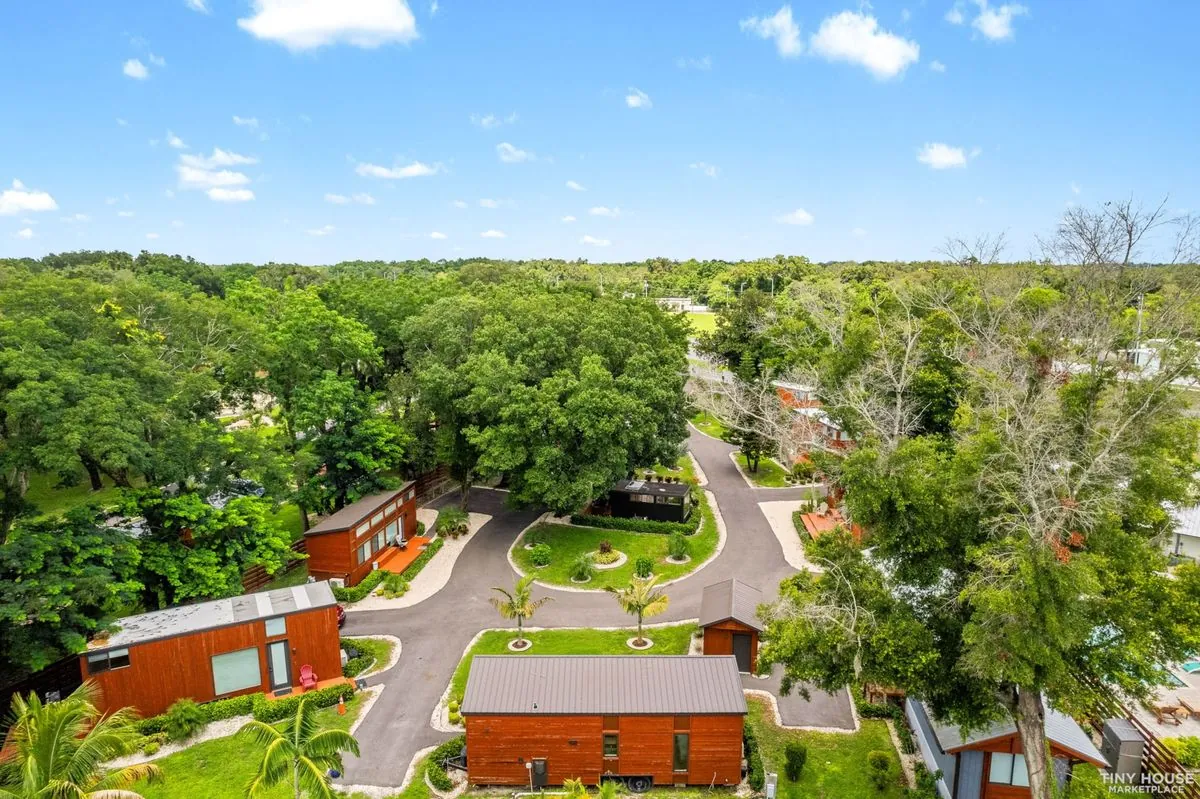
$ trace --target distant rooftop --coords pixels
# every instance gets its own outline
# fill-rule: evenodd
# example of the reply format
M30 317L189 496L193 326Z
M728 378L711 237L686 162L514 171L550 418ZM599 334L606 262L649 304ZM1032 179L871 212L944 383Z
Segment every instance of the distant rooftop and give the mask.
M1070 717L1047 706L1045 713L1045 735L1050 742L1098 765L1108 763L1086 732ZM979 744L996 739L1006 738L1018 732L1013 722L999 722L965 735L955 726L938 722L928 713L923 703L917 703L922 713L926 714L939 746L947 753L969 749Z
M1200 505L1182 508L1171 508L1171 514L1176 523L1174 532L1181 535L1200 538Z
M305 536L349 529L373 514L381 507L394 499L408 488L413 485L413 481L408 481L398 489L385 491L370 495L350 504L328 516L305 532Z
M686 482L673 482L669 483L661 481L645 479L637 479L631 480L625 479L619 481L614 485L613 490L628 493L650 495L683 496L689 492L690 484Z
M743 582L734 579L730 579L707 586L703 590L699 624L702 627L732 619L760 631L764 628L757 617L757 607L762 601L761 591Z
M303 585L165 609L119 619L116 623L118 629L105 640L94 642L88 647L93 650L126 647L146 642L259 619L278 616L309 609L332 606L336 602L328 581L321 581Z

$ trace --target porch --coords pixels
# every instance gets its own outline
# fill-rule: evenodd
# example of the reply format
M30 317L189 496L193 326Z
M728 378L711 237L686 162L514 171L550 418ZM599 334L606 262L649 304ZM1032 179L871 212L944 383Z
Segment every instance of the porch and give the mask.
M299 696L315 690L319 690L339 685L343 685L352 687L354 683L353 679L339 675L332 678L319 680L316 686L307 690L297 685L288 690L284 690L265 693L265 698L269 700L279 699L294 696Z
M388 547L388 551L378 560L378 569L399 574L405 572L420 555L432 539L424 536L414 536L406 540L408 545L403 549L397 546Z

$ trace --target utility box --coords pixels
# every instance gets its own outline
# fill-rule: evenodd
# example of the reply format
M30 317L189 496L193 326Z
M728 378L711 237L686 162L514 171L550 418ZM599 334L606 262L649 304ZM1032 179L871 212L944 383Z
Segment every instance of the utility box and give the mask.
M777 784L778 780L777 773L770 772L765 775L764 787L766 799L776 799L777 791Z
M1110 773L1136 779L1142 772L1142 763L1145 751L1145 738L1129 720L1122 718L1113 718L1105 721L1102 732L1101 753L1108 762Z

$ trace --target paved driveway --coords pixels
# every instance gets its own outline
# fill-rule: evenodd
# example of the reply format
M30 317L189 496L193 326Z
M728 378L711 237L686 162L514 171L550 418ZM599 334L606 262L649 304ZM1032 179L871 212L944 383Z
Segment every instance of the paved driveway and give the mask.
M345 783L398 787L415 752L450 737L431 728L429 720L467 644L482 629L507 625L488 602L492 586L510 586L516 577L505 555L517 535L540 515L537 511L515 511L504 507L504 492L473 488L468 509L493 516L464 548L444 589L430 599L409 608L348 613L344 635L387 634L401 638L404 647L397 666L367 683L387 686L357 732L362 756L347 760ZM688 446L704 471L728 530L725 548L717 558L692 575L668 587L670 610L654 622L676 621L698 617L702 587L734 576L759 587L768 602L777 596L779 582L794 573L760 509L758 502L802 498L802 489L765 490L748 487L730 460L731 445L693 431ZM539 610L533 623L538 627L627 626L630 621L608 594L537 589L556 599ZM809 723L851 727L852 719L839 718L836 708L824 703ZM436 506L458 501L456 492L432 504Z

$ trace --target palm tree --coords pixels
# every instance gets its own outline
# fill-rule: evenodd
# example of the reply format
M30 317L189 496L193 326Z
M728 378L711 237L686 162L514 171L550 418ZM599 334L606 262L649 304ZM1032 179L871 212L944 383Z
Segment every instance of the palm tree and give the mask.
M44 703L33 693L28 698L16 694L12 700L12 722L6 734L0 758L0 799L41 799L45 797L70 797L74 799L142 799L141 795L126 788L143 779L157 781L162 774L154 764L135 765L108 771L101 765L114 758L133 753L141 736L134 726L135 712L127 707L106 716L95 706L100 693L93 683L86 682L63 701Z
M525 619L532 617L536 610L548 602L552 601L552 597L545 597L534 600L531 596L531 586L533 582L533 576L529 575L518 580L511 593L506 589L495 587L493 591L498 592L502 597L493 597L490 601L504 619L516 619L518 628L517 648L524 648L526 644L523 634L523 623Z
M295 799L301 799L306 795L311 799L333 799L337 796L332 789L326 774L331 769L343 770L341 753L348 751L359 756L358 741L346 731L335 729L321 729L316 714L318 709L304 697L299 702L295 716L278 726L255 720L245 725L238 731L266 747L257 773L247 787L247 795L254 798L270 788L290 780Z
M669 597L661 591L655 590L658 578L656 575L647 581L633 580L626 586L618 589L612 586L606 586L606 590L616 595L617 602L625 612L637 616L637 636L633 645L640 647L646 643L642 635L643 618L658 615L667 610L669 603Z

